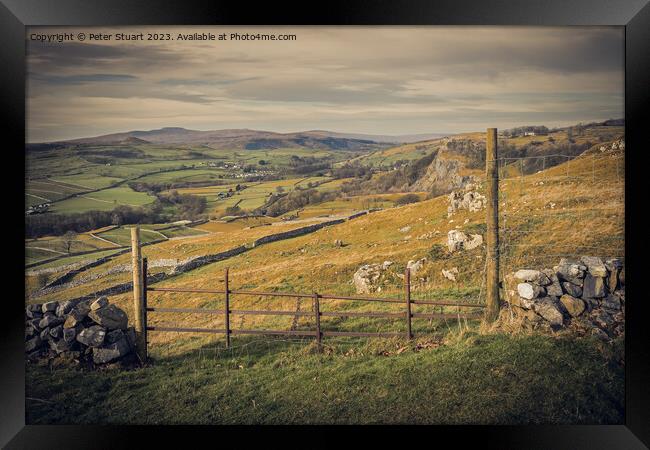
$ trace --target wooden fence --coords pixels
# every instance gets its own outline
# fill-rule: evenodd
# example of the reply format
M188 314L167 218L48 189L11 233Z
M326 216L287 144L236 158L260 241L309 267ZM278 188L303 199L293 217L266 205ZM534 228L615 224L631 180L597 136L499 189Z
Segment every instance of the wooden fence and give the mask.
M485 304L472 304L453 301L411 299L410 270L406 269L404 275L404 298L348 296L321 293L269 292L231 289L230 284L232 280L227 267L224 272L223 289L209 289L170 287L155 287L147 286L147 258L140 258L137 243L137 229L133 227L134 249L134 286L139 288L134 290L136 320L135 324L139 357L144 361L147 357L147 333L152 332L179 332L224 334L226 347L231 347L231 335L279 335L309 337L314 337L320 349L323 337L334 336L365 337L403 337L409 339L413 339L412 318L434 319L479 318L483 315L475 312L457 313L432 313L414 312L413 308L420 305L451 306L462 308L485 308ZM404 318L407 332L363 332L322 330L321 317ZM296 317L314 317L314 328L305 330L253 329L239 329L231 327L230 321L232 314L243 315L289 316ZM225 306L221 309L150 307L147 300L150 292L192 293L223 296ZM224 328L206 328L151 326L147 322L148 313L187 313L217 315L222 315L224 319ZM232 308L233 296L245 296L313 299L313 311L256 309L258 310ZM331 300L356 301L398 304L404 307L404 311L392 312L321 311L321 302Z

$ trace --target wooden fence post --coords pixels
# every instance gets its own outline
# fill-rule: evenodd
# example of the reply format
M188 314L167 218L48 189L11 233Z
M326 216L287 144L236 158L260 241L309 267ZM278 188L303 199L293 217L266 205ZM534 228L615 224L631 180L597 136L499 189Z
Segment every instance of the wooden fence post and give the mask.
M143 294L142 269L141 252L139 234L139 227L135 226L131 228L132 261L133 281L134 311L134 320L136 339L136 353L142 363L146 362L146 345L143 318Z
M411 292L410 273L410 269L407 267L405 270L405 294L406 306L407 328L407 337L409 340L413 338L411 319L412 319L411 306Z
M143 290L142 297L143 299L142 304L143 328L142 332L144 336L144 356L146 360L148 357L148 336L147 325L148 321L147 310L148 305L147 298L148 300L147 289L148 265L148 260L145 256L142 260L142 278Z
M322 341L322 336L320 318L319 296L316 292L313 295L316 326L316 335L318 350L321 351Z
M229 318L230 310L230 301L229 278L229 268L225 268L225 330L226 348L230 348L230 322Z
M494 321L497 317L499 313L499 271L498 228L498 200L497 128L487 128L486 155L486 172L487 214L486 221L487 231L486 236L487 244L486 285L486 298L487 302L486 315L486 320L490 321Z

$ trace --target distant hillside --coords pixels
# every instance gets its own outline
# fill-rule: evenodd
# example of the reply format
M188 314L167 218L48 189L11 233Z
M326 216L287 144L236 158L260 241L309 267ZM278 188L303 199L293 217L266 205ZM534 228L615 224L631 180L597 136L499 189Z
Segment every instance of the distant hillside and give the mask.
M449 135L446 133L428 133L404 135L377 135L353 133L340 133L321 130L312 130L307 133L321 134L326 136L342 138L367 140L371 140L377 142L398 144L402 143L404 144L436 139Z
M217 149L235 149L250 150L288 148L297 148L364 151L377 149L388 145L388 142L384 143L372 136L355 136L322 131L313 131L290 133L281 133L244 129L232 129L203 131L174 127L169 127L146 131L132 131L85 138L75 139L57 143L93 145L112 145L130 143L149 143L169 145L204 145Z

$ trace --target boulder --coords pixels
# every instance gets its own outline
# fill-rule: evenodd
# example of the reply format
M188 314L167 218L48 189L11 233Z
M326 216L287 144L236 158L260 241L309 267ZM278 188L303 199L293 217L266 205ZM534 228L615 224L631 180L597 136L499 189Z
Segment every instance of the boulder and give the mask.
M530 283L519 283L517 286L517 290L520 297L528 300L542 296L546 293L544 288L536 284Z
M343 247L343 245L344 245L342 240L338 239L337 238L334 242L334 246L337 247Z
M132 350L135 350L136 346L136 335L134 327L128 327L126 331L127 342Z
M76 337L77 341L89 347L100 347L104 342L106 334L106 330L102 327L98 325L95 325L88 328L83 329Z
M606 329L613 325L614 321L614 315L606 310L598 308L593 310L590 314L590 317L595 324L601 328Z
M130 352L130 347L125 336L122 336L118 341L99 348L93 348L93 362L96 364L104 364L115 360L124 356Z
M95 311L101 308L103 308L107 306L109 302L108 303L108 299L106 296L102 296L98 298L98 299L91 303L90 308L91 311Z
M567 294L565 294L560 297L560 301L569 314L573 317L577 317L581 315L585 310L586 306L583 300L579 299Z
M564 291L568 294L573 297L581 297L582 295L582 287L581 287L569 282L562 282L561 285Z
M393 261L388 261L388 260L383 262L382 267L383 270L386 270L395 263L391 262Z
M478 234L473 234L469 236L463 232L458 230L450 230L448 233L448 248L450 252L454 252L460 250L470 250L479 247L483 242L483 237Z
M563 323L563 315L561 310L556 301L551 297L545 297L535 302L533 306L533 310L552 325L555 326L561 326Z
M605 291L604 278L595 276L594 277L591 273L587 273L584 279L583 292L583 297L590 298L600 298L605 296Z
M70 312L66 318L64 325L64 328L73 328L82 322L87 316L90 310L88 303L82 302L75 306Z
M587 267L587 271L594 277L606 277L608 274L605 265L599 257L589 256L581 256L581 262Z
M525 282L529 282L544 286L549 285L551 281L548 276L544 273L538 270L526 269L521 269L514 273L515 278L521 281Z
M41 312L42 314L42 305L40 304L31 304L26 306L26 310L33 312Z
M524 298L516 294L515 294L510 297L510 299L509 303L514 306L527 310L532 309L535 302L535 299L530 299Z
M64 319L56 316L56 315L51 312L47 312L39 322L39 328L43 328L55 326L61 323L63 323Z
M42 312L45 313L50 312L55 313L58 306L58 302L54 301L42 304Z
M124 311L115 305L111 304L106 306L92 311L87 316L96 323L110 330L117 329L126 329L128 325L128 317Z
M42 319L36 318L35 319L31 319L27 321L28 324L32 326L36 331L40 330L40 325L39 327L40 321Z
M28 339L33 337L36 335L38 335L38 332L29 324L27 324L25 330L25 338Z
M557 297L561 297L564 293L562 287L556 274L552 273L550 277L551 283L546 286L547 295Z
M25 351L29 353L34 351L42 347L43 342L39 336L36 336L31 339L27 340L25 343Z
M356 289L356 292L360 294L362 293L366 294L374 292L379 289L378 282L381 276L382 267L378 264L369 264L360 266L353 276L353 283Z
M400 227L399 232L404 233L410 232L411 228L410 226L406 226L401 228Z
M459 273L457 266L452 268L448 270L444 269L443 268L441 272L443 276L447 279L451 281L456 281L456 277Z

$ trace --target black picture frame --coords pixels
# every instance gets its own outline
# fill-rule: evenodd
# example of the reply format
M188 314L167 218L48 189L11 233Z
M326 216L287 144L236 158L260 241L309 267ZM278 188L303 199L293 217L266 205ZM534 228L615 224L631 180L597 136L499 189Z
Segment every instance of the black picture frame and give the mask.
M625 426L467 426L421 427L417 430L431 446L450 438L455 447L472 442L484 448L623 449L647 448L650 444L649 390L645 386L650 379L649 327L644 324L650 302L643 294L643 260L645 232L643 228L643 204L635 205L644 195L644 165L641 157L647 150L646 111L650 105L650 5L647 0L541 0L537 1L499 0L392 1L388 0L332 0L316 4L291 4L214 1L210 2L167 0L162 1L106 0L0 0L1 91L6 167L3 179L11 188L7 217L21 217L24 213L23 196L12 191L24 185L25 90L25 27L32 25L343 25L524 25L547 26L576 25L583 26L622 25L626 29L625 96L626 143L626 261L628 300L626 307L626 377ZM179 433L192 432L193 439L204 437L214 444L225 443L222 433L230 430L244 442L249 439L240 429L218 427L54 426L25 426L25 402L22 303L18 296L24 289L20 272L24 258L22 239L7 239L10 250L4 271L5 283L0 344L2 380L0 397L0 444L9 448L133 448L136 438L147 438L147 448L160 441L170 445L176 441L188 443ZM340 429L301 428L310 433L307 443L338 442ZM403 426L371 429L373 435L383 440L387 432L414 431ZM287 428L267 427L255 432L257 436ZM5 236L13 235L16 226L10 226ZM401 441L402 445L413 445L410 439Z

